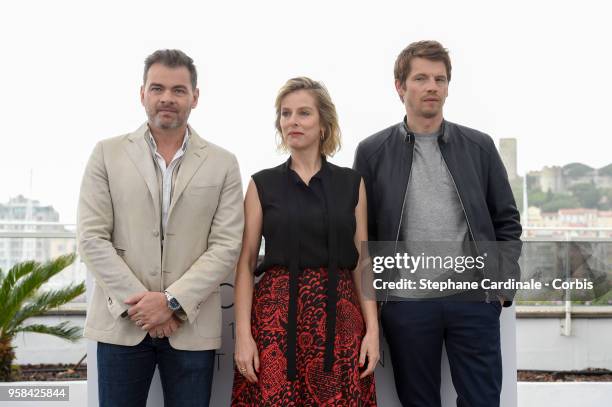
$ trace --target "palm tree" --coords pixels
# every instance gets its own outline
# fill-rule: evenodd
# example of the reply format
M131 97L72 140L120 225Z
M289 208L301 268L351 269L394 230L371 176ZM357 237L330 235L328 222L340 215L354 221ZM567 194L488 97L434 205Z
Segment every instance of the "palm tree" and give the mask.
M26 261L15 265L6 273L0 269L0 381L7 381L11 379L11 366L15 356L12 340L18 332L31 332L48 334L74 342L81 338L81 328L69 325L67 321L51 326L40 324L25 324L28 319L42 314L51 309L67 303L85 292L84 282L77 284L71 284L59 290L40 290L41 286L51 278L73 263L76 258L76 254L67 254L42 264L35 261Z

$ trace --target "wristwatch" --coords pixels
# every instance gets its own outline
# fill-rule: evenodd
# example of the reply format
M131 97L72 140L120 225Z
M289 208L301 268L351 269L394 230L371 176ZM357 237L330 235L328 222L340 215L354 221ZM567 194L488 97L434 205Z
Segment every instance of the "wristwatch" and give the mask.
M177 311L182 308L180 304L176 298L166 291L164 291L167 301L167 305L169 309L173 311Z

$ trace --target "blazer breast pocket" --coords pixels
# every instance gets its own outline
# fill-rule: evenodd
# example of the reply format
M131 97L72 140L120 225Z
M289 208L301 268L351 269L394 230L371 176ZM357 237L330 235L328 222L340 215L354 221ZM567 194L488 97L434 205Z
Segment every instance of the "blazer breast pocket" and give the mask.
M189 214L192 224L206 224L213 216L218 204L221 185L190 185L185 191L181 199L181 203Z

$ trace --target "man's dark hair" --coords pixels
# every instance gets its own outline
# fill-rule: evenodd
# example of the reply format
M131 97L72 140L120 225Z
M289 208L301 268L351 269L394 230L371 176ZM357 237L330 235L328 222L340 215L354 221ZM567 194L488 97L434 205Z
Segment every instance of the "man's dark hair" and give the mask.
M394 68L394 77L403 85L410 74L411 66L411 60L415 58L423 58L432 61L442 61L446 67L447 79L450 83L451 75L451 63L447 48L446 50L439 42L430 40L428 41L420 41L412 43L405 48L397 57Z
M197 85L197 71L192 58L187 55L182 51L177 49L165 49L156 51L145 59L144 73L143 78L143 84L146 83L148 71L153 64L158 63L170 68L174 68L183 66L187 68L190 74L192 89L195 89Z

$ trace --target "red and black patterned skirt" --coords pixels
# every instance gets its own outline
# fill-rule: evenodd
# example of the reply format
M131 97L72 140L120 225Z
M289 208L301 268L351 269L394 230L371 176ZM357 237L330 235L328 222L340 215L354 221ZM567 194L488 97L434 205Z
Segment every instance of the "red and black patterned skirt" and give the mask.
M235 370L231 406L376 406L375 384L373 374L361 380L358 358L362 339L365 333L365 326L351 272L347 270L338 270L338 297L336 313L336 328L333 370L329 372L324 370L326 327L326 300L327 272L325 268L303 270L299 275L297 307L297 346L296 355L297 379L292 381L287 380L286 337L289 297L289 274L285 268L273 267L267 271L255 286L252 310L252 331L258 350L260 361L260 369L257 383L251 384Z

